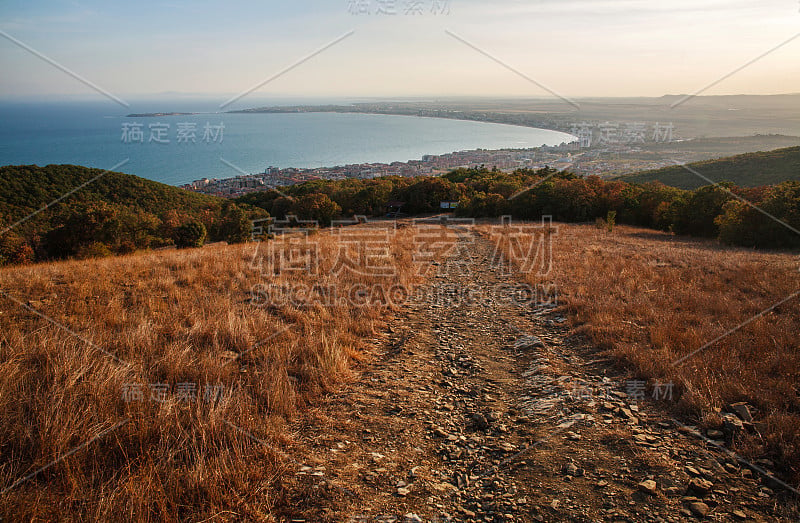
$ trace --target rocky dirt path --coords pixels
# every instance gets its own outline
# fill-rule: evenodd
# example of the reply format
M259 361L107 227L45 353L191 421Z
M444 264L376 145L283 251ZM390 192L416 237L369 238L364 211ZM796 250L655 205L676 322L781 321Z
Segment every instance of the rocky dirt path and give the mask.
M295 459L277 504L283 521L415 522L420 521L635 521L734 520L779 521L788 519L787 504L773 484L693 431L668 418L658 404L629 397L630 388L605 360L571 333L565 319L552 308L503 298L521 284L492 262L492 244L470 230L462 229L454 263L443 263L415 303L408 306L377 345L374 361L364 365L358 380L304 416L294 427L295 438L286 449Z

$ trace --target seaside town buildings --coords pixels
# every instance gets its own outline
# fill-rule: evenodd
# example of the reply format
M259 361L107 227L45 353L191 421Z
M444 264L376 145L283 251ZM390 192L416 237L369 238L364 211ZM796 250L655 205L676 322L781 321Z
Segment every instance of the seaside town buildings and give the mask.
M404 162L351 164L342 166L310 168L289 168L267 167L263 172L220 179L203 178L181 187L202 193L226 197L234 197L253 192L266 190L273 187L288 186L314 180L339 180L348 178L369 179L387 176L435 176L460 167L484 167L508 171L523 168L537 169L547 167L571 171L580 175L596 174L602 176L610 176L673 165L676 158L666 156L644 160L636 156L640 149L635 145L584 148L577 141L556 146L543 146L535 148L491 150L481 149L455 152L439 155L425 155L421 159Z

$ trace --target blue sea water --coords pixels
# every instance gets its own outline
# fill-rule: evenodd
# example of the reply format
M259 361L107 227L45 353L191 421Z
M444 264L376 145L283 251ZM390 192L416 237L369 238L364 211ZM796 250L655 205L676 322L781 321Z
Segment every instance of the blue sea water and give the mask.
M543 144L554 145L573 139L570 135L553 131L506 125L442 119L380 115L320 113L272 114L230 114L218 112L218 104L172 100L142 102L127 108L108 102L0 102L0 165L19 164L74 164L109 169L126 162L115 170L174 185L202 178L225 178L244 173L262 172L266 166L307 168L357 163L418 160L425 154L442 154L460 150L538 147ZM203 114L135 118L125 117L130 113L168 112L199 112ZM130 135L130 124L141 124L141 142Z

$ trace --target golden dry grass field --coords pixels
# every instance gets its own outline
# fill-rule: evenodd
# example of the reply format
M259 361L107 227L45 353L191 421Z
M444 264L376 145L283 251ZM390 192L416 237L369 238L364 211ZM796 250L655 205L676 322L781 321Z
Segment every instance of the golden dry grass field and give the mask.
M401 225L388 236L371 235L372 249L363 251L366 225L283 237L264 243L145 253L114 258L44 264L0 270L0 486L0 515L7 519L271 520L273 507L280 504L282 479L296 463L281 451L294 439L289 427L294 415L354 378L353 363L369 364L367 346L383 332L403 305L404 293L424 280L415 259L419 246L415 228ZM720 411L730 402L745 401L754 407L757 431L741 434L731 448L747 457L769 457L788 478L798 479L800 457L800 345L799 260L795 254L748 251L631 227L616 227L612 233L589 225L553 224L552 263L545 274L530 273L528 284L556 286L561 309L574 329L604 351L634 379L675 383L675 399L666 405L677 417L709 427L718 426ZM476 231L491 241L498 228L479 224ZM506 255L513 259L520 251L505 246ZM341 241L352 232L354 242Z
M691 239L645 229L620 226L611 232L591 225L553 224L552 261L546 274L534 270L527 275L531 284L556 286L560 303L577 332L587 335L591 341L628 369L631 377L655 383L674 383L674 402L669 404L675 414L697 419L708 428L720 425L719 413L731 402L746 402L756 408L757 432L737 439L733 448L752 458L769 456L789 477L800 478L800 331L800 257L795 253L774 253L722 247L715 242ZM515 249L506 244L501 246L509 257L530 251L529 247ZM497 227L481 226L482 233L499 241L504 235L491 234ZM540 242L541 235L531 234L527 241Z
M256 521L268 516L285 459L280 453L285 418L350 378L350 362L362 356L361 345L388 322L395 306L375 292L412 284L417 277L412 259L412 232L400 229L384 251L361 257L356 248L339 257L340 242L327 230L307 239L288 236L256 251L256 243L148 253L97 260L44 264L1 271L0 322L0 486L0 514L11 519L152 520L203 520L236 507L238 517ZM326 289L355 290L335 301L319 299ZM350 263L350 271L336 270L336 261ZM292 289L279 300L277 289Z

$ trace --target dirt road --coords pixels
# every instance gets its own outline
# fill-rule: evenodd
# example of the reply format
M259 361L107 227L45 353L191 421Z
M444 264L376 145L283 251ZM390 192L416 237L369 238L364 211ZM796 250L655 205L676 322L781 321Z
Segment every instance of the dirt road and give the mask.
M294 457L278 499L279 517L286 521L582 521L787 520L787 503L776 484L739 462L712 439L667 417L664 402L669 402L669 384L656 391L642 389L572 331L554 306L525 300L521 280L496 263L493 244L471 230L460 229L456 255L430 269L437 271L376 344L373 361L363 363L357 380L303 416L294 426L294 440L285 450Z

